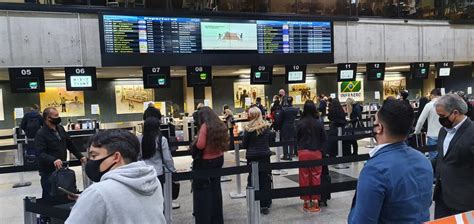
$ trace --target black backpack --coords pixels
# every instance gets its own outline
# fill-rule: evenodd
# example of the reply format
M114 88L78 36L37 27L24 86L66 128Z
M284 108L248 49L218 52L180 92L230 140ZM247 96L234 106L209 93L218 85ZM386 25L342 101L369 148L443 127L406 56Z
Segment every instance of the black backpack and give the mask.
M67 167L66 168L62 168L53 172L49 180L49 181L51 185L50 197L64 196L67 194L57 188L60 187L64 189L73 193L74 193L78 192L76 184L76 177L75 172Z
M30 117L27 122L26 129L24 130L27 137L30 138L35 138L35 136L38 131L41 127L41 123L40 119L42 119L38 116L34 117Z

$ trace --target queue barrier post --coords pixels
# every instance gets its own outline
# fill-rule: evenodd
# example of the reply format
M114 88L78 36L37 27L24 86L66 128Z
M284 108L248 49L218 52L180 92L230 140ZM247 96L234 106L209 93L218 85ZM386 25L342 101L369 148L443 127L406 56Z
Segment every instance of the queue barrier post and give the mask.
M37 224L37 217L35 213L30 212L26 210L26 202L29 201L34 203L35 201L36 203L36 197L26 197L23 202L24 212L24 223L27 224Z
M252 162L251 164L252 170L251 172L252 186L254 190L253 200L250 202L254 204L254 211L253 215L254 215L253 223L257 223L257 224L261 223L260 216L260 201L256 201L255 198L255 191L259 191L260 190L259 185L259 163L257 162Z
M343 144L342 140L338 140L338 153L337 157L343 157ZM339 169L348 169L349 167L348 165L344 164L338 164L334 166L334 168ZM341 137L343 134L342 127L338 127L338 137Z
M281 145L280 147L276 147L276 162L279 163L281 159L281 153L283 149L283 148ZM287 171L283 170L272 170L272 174L275 175L286 175L287 173ZM276 139L275 137L276 142L280 142L281 138L280 137L280 131L277 131L276 134Z
M255 191L253 187L252 186L248 186L246 190L247 196L247 223L250 224L257 224L255 220L254 221L255 216L254 213L256 212L255 207Z
M23 143L18 142L18 141L15 133L14 138L14 142L18 145L17 154L15 157L15 165L18 166L23 166L24 164L24 154ZM20 172L19 175L19 182L14 184L11 188L15 188L31 186L32 183L29 181L25 181L24 176L24 172Z
M241 176L240 174L236 174L236 183L237 191L235 192L230 192L229 195L231 199L245 198L247 196L242 192L241 183ZM236 166L240 166L240 147L238 143L234 145L235 160Z
M163 185L164 187L164 207L165 219L167 224L172 224L172 173L165 169L165 184Z
M369 144L365 147L370 148L374 148L376 145L373 137L371 137L369 141ZM370 121L368 122L370 122L368 127L373 127L374 123L374 118L375 117L371 116L370 109L369 111Z

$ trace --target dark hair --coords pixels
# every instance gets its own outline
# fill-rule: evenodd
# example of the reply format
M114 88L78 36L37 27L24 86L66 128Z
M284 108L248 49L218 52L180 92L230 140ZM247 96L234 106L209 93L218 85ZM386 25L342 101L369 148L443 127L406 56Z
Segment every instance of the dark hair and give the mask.
M161 120L162 116L161 112L158 108L152 107L151 106L147 108L144 113L143 120L146 120L147 118L154 117Z
M379 120L384 126L389 134L395 136L402 137L406 137L409 133L413 125L414 117L414 113L413 108L409 104L404 101L394 100L388 99L390 100L385 100L381 108L377 114Z
M54 107L48 107L43 110L43 114L42 115L44 120L46 121L49 116L53 110L57 110L56 111L58 110Z
M99 148L102 147L106 149L109 154L119 152L127 163L135 162L137 161L140 149L140 144L136 136L128 131L124 130L106 130L95 135L91 138L88 145Z
M430 93L431 95L436 96L441 96L442 94L441 93L441 89L440 88L437 88L433 89Z
M143 128L143 136L141 145L142 155L142 159L144 160L153 157L156 153L159 149L162 156L162 148L160 147L156 148L157 139L158 139L162 138L160 128L161 122L160 120L154 117L150 117L145 120Z
M262 97L258 97L255 99L257 100L255 101L260 103L262 99L260 98Z
M426 105L429 101L430 100L426 97L421 97L419 100L418 114L421 114Z
M316 106L313 101L309 100L307 100L304 105L304 109L302 114L302 118L309 117L318 118L319 116L319 114L316 108Z
M230 109L228 105L226 103L223 107L224 110L229 109Z
M405 100L407 99L409 95L408 91L404 90L400 91L400 94L404 101Z
M32 109L32 110L36 110L36 111L40 109L39 105L37 104L33 104Z
M199 123L200 125L205 124L207 125L207 131L206 142L210 149L218 151L227 151L229 144L229 137L227 128L225 124L210 107L205 106L201 108L198 112Z
M325 95L323 94L321 94L317 97L322 98L324 98Z

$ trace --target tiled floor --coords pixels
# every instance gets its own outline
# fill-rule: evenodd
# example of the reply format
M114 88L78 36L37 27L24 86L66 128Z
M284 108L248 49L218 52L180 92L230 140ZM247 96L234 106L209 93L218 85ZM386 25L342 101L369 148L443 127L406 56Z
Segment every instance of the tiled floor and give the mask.
M324 207L320 213L311 214L302 212L302 201L298 198L291 198L274 200L269 215L262 216L262 223L329 223L333 224L346 223L354 191L338 193L333 194L328 207ZM23 212L22 199L26 196L35 196L39 197L41 194L41 189L37 172L28 172L24 174L25 179L32 182L32 186L21 188L11 188L13 184L19 181L20 174L4 174L0 175L0 224L10 224L23 223ZM224 214L225 223L246 223L247 217L247 211L246 199L232 199L228 196L230 192L236 191L236 185L235 176L232 176L232 181L222 183ZM180 195L177 202L181 204L181 208L173 211L173 219L174 223L194 223L192 212L193 204L189 181L182 181ZM350 164L350 169L335 169L331 166L330 169L336 172L357 178L360 171L363 166L363 162ZM294 187L298 184L282 176L273 176L274 188ZM175 158L176 169L183 170L188 169L192 158L185 157ZM225 166L231 166L235 165L234 158L234 154L229 152L225 156ZM82 188L82 173L80 167L75 167L79 188ZM366 153L370 150L364 147L368 143L364 141L359 141L359 153ZM246 174L242 178L242 189L245 190L246 182ZM297 173L297 169L287 170L289 176ZM276 159L273 155L272 160Z

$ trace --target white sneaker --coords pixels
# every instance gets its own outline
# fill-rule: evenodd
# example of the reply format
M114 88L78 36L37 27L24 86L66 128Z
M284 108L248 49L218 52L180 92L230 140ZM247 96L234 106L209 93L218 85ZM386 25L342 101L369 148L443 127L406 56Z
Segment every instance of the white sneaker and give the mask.
M176 202L172 202L172 209L179 209L180 208L180 204Z

